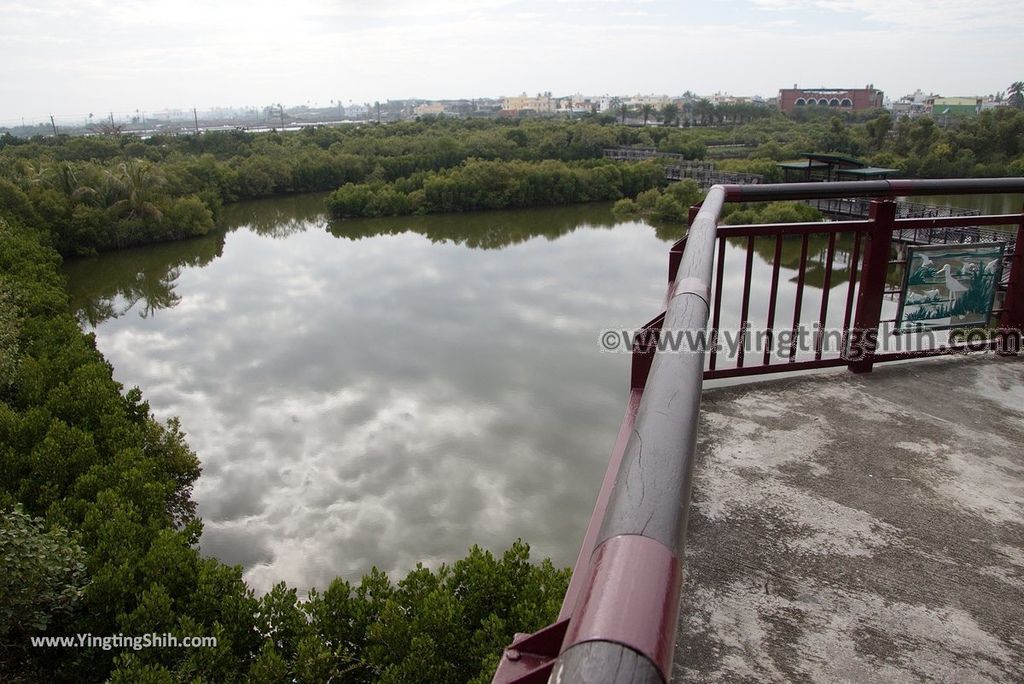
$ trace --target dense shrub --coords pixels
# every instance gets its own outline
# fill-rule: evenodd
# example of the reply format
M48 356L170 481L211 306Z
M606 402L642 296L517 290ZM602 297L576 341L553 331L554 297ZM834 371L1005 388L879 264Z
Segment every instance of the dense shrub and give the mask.
M722 224L729 225L763 224L772 223L793 223L823 221L823 215L818 209L798 202L772 202L761 204L726 205L723 215Z
M695 181L688 179L683 181L671 184L661 190L655 188L639 193L635 200L627 198L618 201L613 207L613 214L620 218L645 217L661 223L682 223L687 221L690 207L701 202L704 195Z
M327 207L337 217L388 216L416 213L442 213L557 205L603 200L616 200L663 183L664 173L656 163L626 164L604 161L580 162L572 164L551 160L536 162L512 161L490 161L473 159L451 169L425 173L393 183L345 184L330 196Z

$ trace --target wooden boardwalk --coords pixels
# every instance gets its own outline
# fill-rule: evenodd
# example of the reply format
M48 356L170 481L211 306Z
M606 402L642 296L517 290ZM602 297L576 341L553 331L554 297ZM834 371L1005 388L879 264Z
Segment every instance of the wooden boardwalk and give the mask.
M913 230L901 229L893 232L893 241L914 245L951 244L972 244L1002 242L1007 243L1007 253L1013 253L1015 245L1015 234L992 227L963 226ZM899 200L896 204L896 218L936 218L981 216L980 210L940 205L932 205L909 201ZM867 218L871 200L867 198L806 200L805 203L816 208L830 217L840 219L860 219Z
M686 159L682 154L660 152L653 148L641 148L621 147L604 150L604 158L622 161L643 161L656 159L664 161L666 178L671 181L694 180L702 189L706 190L715 184L760 184L764 182L762 175L717 170L712 162Z

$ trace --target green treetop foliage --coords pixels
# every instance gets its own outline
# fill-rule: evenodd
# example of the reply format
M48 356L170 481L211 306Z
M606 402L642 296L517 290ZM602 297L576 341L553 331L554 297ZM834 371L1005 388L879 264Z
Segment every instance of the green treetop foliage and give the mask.
M486 121L439 119L383 125L312 128L292 133L213 132L183 137L155 136L144 141L131 136L67 138L35 138L26 142L7 136L0 138L0 201L24 223L47 227L52 245L65 254L84 253L205 234L217 220L222 203L291 193L333 190L347 183L389 183L454 167L471 158L492 161L580 161L600 158L605 148L623 144L654 144L652 138L638 129L589 121Z
M635 199L625 198L618 201L613 207L613 213L620 218L644 217L653 221L660 237L677 237L672 224L686 223L690 207L698 204L702 201L705 194L694 180L687 179L680 182L672 183L662 189L652 188L639 193Z
M45 631L57 620L71 616L78 606L86 580L84 552L70 535L57 526L47 530L43 519L30 517L19 508L7 511L0 519L0 649L27 647L27 635Z
M894 122L887 112L838 113L813 107L787 117L765 106L748 103L716 105L705 100L657 109L650 105L632 113L630 123L646 122L659 114L665 123L679 122L682 127L622 125L615 115L572 121L545 119L513 120L462 120L438 118L388 124L312 128L286 133L209 132L196 136L137 138L129 135L19 139L0 135L0 203L23 224L41 226L53 247L66 254L89 253L137 244L203 235L217 222L222 204L239 200L303 192L335 190L349 184L374 188L390 185L396 193L384 193L369 213L386 214L421 210L416 198L402 188L421 184L425 174L445 172L471 160L511 162L559 161L569 164L600 159L605 148L621 145L652 147L693 159L713 157L728 165L750 163L770 181L778 179L774 163L810 151L842 153L899 169L901 175L914 177L1019 175L1024 173L1024 111L1008 105L972 117L954 118L944 128L927 118Z
M551 160L538 162L477 160L473 159L451 169L420 173L392 183L345 184L328 198L328 208L337 217L389 216L419 213L439 213L559 205L601 200L615 200L664 183L664 171L657 162L625 164L604 160L568 163Z
M1024 109L1024 81L1015 81L1008 87L1007 92L1008 103L1012 106L1018 109Z
M823 215L818 209L799 202L771 202L767 203L743 204L727 204L724 209L722 223L726 225L736 225L815 222L823 220Z

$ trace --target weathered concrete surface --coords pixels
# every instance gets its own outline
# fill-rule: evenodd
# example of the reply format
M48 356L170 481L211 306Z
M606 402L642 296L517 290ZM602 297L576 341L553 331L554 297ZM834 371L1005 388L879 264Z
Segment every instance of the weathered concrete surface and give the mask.
M1024 359L986 356L878 366L872 375L833 374L706 391L703 401L700 452L696 468L685 567L686 576L674 676L676 681L879 682L1024 682Z

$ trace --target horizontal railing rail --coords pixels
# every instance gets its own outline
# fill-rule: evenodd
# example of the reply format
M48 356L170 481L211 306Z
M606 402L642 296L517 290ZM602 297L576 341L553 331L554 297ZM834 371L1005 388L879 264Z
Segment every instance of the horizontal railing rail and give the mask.
M866 197L895 199L901 197L936 195L954 195L1024 193L1024 181L1020 178L979 178L973 179L878 180L768 184L757 186L730 185L724 188L727 202L756 202L797 200L836 197Z
M946 350L877 352L877 338L890 270L906 263L890 257L893 241L901 232L956 226L945 221L972 221L978 225L1012 225L1016 248L1004 254L1008 277L998 312L1002 327L1019 330L1024 324L1024 212L997 216L898 219L895 197L942 194L1024 193L1024 178L909 181L868 181L712 187L701 206L692 208L689 231L670 249L667 307L636 336L627 409L557 622L531 635L520 634L505 652L493 681L498 684L556 682L668 682L671 677L700 402L704 379L845 366L856 372L870 372L873 363L962 350L953 344ZM781 325L796 327L808 317L823 328L833 305L828 294L843 270L838 313L846 336L843 353L828 358L816 338L810 359L799 360L791 350L783 363L772 363L767 353L750 364L743 354L732 368L717 368L717 352L700 346L680 352L658 345L659 335L668 330L702 333L721 324L727 250L730 243L739 243L743 278L737 290L741 322L751 315L755 241L768 239L771 255L765 328ZM800 224L717 226L725 203L858 196L872 197L867 220ZM777 301L787 240L799 243L792 311L782 311ZM820 254L822 297L815 308L804 305L812 236L822 236L826 243Z

